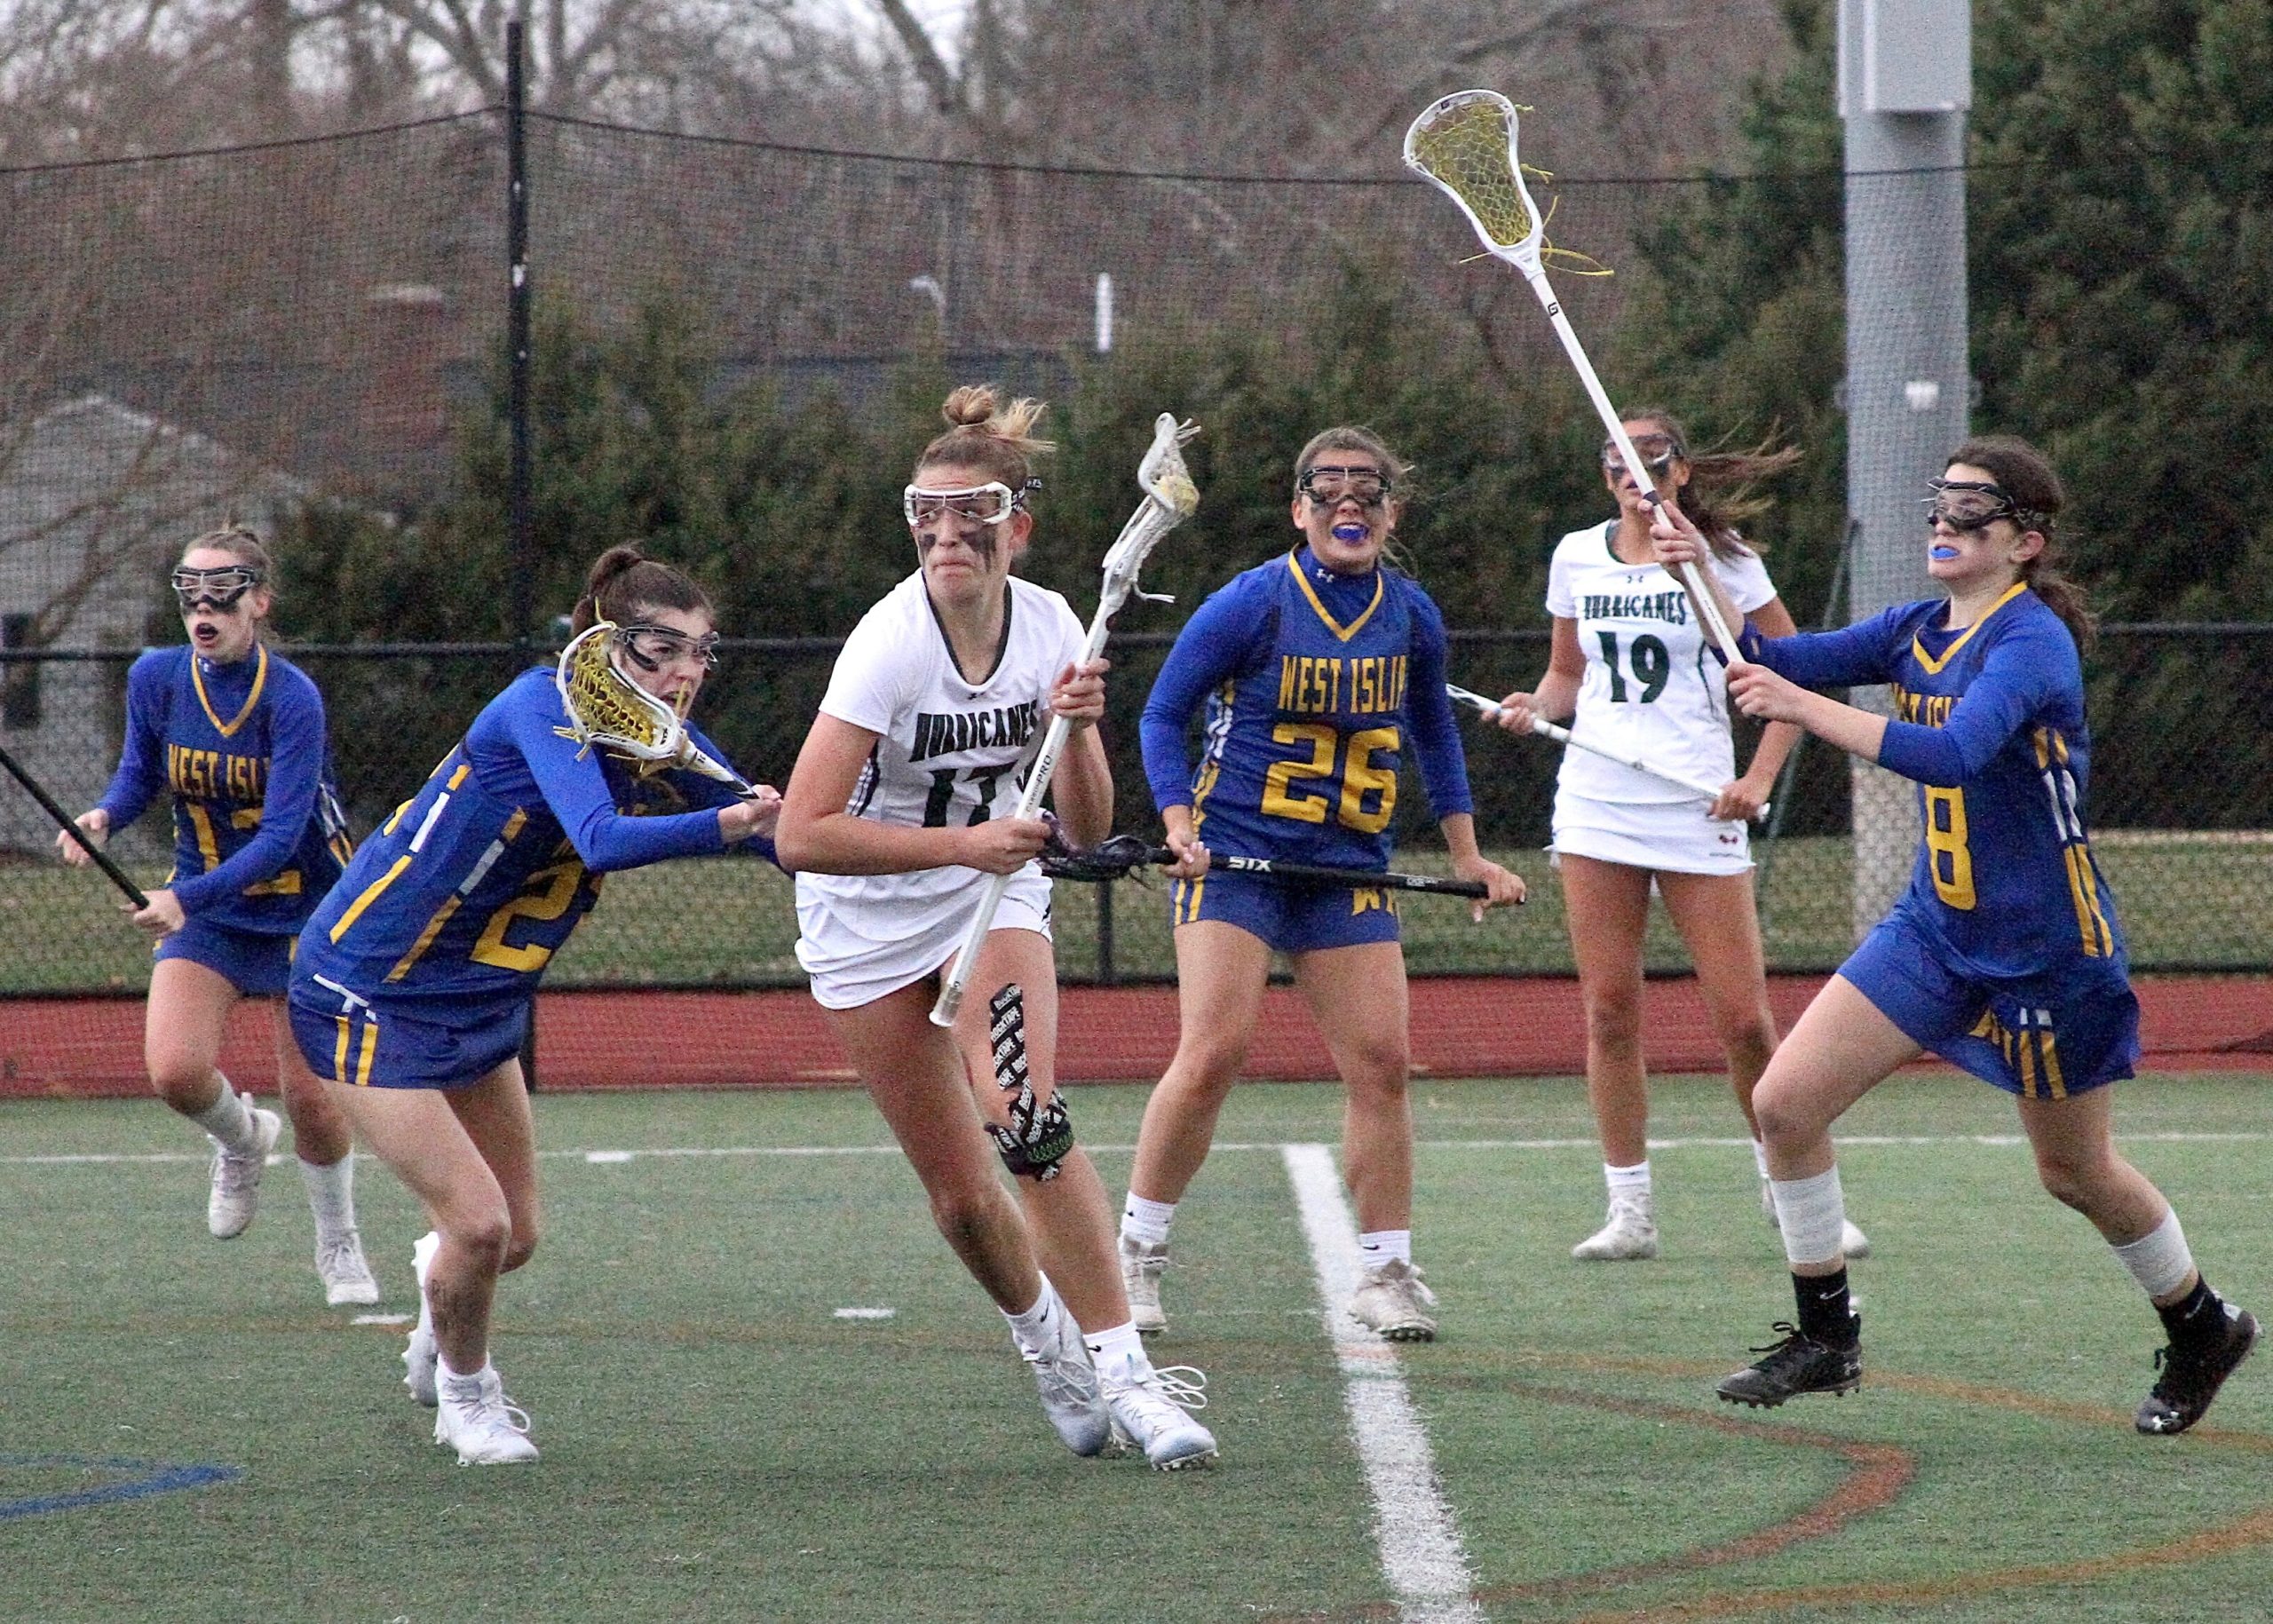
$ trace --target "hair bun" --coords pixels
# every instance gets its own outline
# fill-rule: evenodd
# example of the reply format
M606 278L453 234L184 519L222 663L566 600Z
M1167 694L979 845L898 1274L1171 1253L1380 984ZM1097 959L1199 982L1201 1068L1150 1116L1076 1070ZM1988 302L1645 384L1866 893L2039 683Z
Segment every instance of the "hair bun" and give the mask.
M942 408L942 417L952 427L984 426L996 416L997 398L991 384L957 386L947 397Z

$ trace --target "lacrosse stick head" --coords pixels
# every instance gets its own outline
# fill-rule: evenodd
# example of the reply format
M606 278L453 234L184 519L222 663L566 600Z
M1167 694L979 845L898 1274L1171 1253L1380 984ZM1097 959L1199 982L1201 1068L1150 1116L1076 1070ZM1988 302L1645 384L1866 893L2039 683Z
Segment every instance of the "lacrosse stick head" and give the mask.
M1488 251L1534 273L1540 267L1545 221L1528 192L1517 154L1518 109L1507 97L1493 91L1473 90L1444 96L1422 113L1408 128L1402 150L1405 165L1436 186L1461 208Z
M562 653L556 671L556 684L571 725L571 735L582 746L598 744L642 761L674 761L682 755L685 743L685 724L674 707L630 679L614 663L615 623L602 620L574 638Z
M1105 594L1113 607L1136 590L1137 576L1150 551L1169 531L1197 511L1200 495L1184 463L1181 448L1199 433L1199 424L1178 421L1173 414L1162 413L1156 418L1152 440L1139 463L1137 480L1146 497L1122 531L1105 561Z

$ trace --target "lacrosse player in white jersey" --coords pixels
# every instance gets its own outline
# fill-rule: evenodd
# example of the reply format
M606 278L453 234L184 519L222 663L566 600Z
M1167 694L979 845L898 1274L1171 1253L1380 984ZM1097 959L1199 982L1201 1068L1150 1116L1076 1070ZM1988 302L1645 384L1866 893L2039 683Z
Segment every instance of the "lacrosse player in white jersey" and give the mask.
M1032 536L1033 459L1050 447L1032 433L1043 406L979 386L956 389L943 408L949 426L919 457L903 502L920 568L867 613L845 644L791 779L778 836L784 864L798 873L799 959L854 1066L923 1183L939 1231L1005 1316L1054 1427L1075 1454L1097 1455L1118 1438L1136 1442L1153 1466L1169 1470L1211 1460L1216 1441L1182 1406L1203 1405L1199 1372L1155 1369L1143 1351L1121 1283L1110 1202L1056 1087L1057 988L1049 926L1049 883L1034 863L1049 826L1015 815L1025 761L1055 714L1074 725L1053 783L1057 814L1076 844L1095 844L1111 831L1113 784L1095 725L1104 713L1104 661L1081 665L1086 630L1065 598L1010 574ZM929 1019L939 982L993 875L1010 875L952 1033ZM994 1168L997 1154L1018 1192L1012 1200Z
M1534 717L1570 723L1578 739L1660 770L1659 778L1584 749L1567 750L1560 767L1551 828L1586 1016L1588 1090L1604 1151L1609 1203L1605 1225L1572 1248L1580 1260L1655 1258L1659 1246L1647 1145L1647 1098L1641 1022L1643 933L1653 884L1689 949L1751 1138L1764 1198L1769 1172L1750 1097L1778 1040L1769 1006L1746 827L1766 804L1799 730L1780 722L1766 726L1742 777L1736 773L1724 673L1678 579L1656 563L1649 509L1613 443L1605 442L1600 461L1619 517L1563 536L1550 561L1547 602L1553 622L1549 667L1532 692L1509 694L1498 719L1509 731L1528 735ZM1710 542L1710 566L1733 604L1770 637L1797 630L1758 555L1735 527L1765 508L1746 487L1798 460L1796 448L1691 454L1686 432L1667 412L1649 409L1623 420L1662 497L1677 501ZM1674 780L1722 785L1710 805ZM1846 1254L1862 1256L1868 1241L1849 1224Z

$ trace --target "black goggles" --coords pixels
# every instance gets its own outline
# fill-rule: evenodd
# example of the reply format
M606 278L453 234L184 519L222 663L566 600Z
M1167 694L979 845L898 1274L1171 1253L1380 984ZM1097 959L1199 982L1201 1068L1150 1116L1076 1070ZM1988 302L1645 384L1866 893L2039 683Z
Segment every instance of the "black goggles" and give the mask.
M1936 495L1921 500L1928 530L1940 524L1960 535L1976 532L2000 519L2012 519L2020 528L2044 530L2050 521L2044 515L2019 506L2001 486L1989 481L1957 481L1934 478L1928 483Z
M1393 479L1374 468L1334 465L1312 465L1299 471L1296 489L1320 504L1332 504L1348 497L1369 507L1381 504L1393 489Z
M171 572L170 583L182 614L186 614L201 606L225 613L234 610L248 591L263 582L262 572L244 565L207 569L177 567Z
M666 665L698 661L705 669L715 669L718 661L717 649L720 635L713 631L694 638L674 629L649 624L632 624L618 627L612 636L616 646L641 669L653 675Z

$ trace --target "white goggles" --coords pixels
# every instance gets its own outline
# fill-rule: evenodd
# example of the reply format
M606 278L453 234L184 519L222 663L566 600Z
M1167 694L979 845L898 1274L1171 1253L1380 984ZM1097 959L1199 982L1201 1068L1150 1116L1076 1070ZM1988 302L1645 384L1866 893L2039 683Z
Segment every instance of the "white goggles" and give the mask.
M990 526L1001 525L1024 505L1025 495L999 481L992 481L978 487L937 490L911 484L903 490L903 512L911 527L935 521L945 512Z

